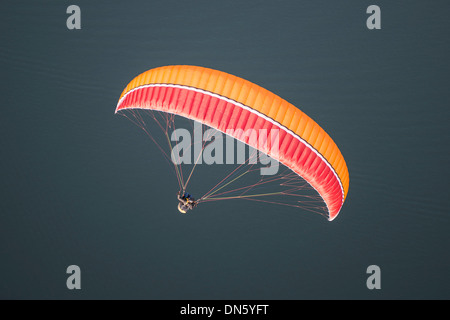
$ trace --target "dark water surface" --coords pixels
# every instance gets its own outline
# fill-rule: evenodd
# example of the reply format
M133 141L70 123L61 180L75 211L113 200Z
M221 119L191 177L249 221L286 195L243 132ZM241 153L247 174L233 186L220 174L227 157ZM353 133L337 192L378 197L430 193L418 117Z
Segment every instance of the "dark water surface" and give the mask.
M381 8L382 30L366 29L366 8L373 3L361 1L124 1L112 3L108 1L4 1L0 6L0 82L2 88L0 210L0 298L45 298L242 299L415 299L450 298L449 178L450 56L448 1L376 1ZM243 201L206 205L183 217L175 210L177 183L160 153L140 129L113 112L120 94L131 78L148 69L170 64L190 64L214 68L248 79L283 97L312 117L331 135L345 157L350 173L349 195L339 216L334 222L294 208L271 206ZM82 269L82 290L72 292L66 288L66 267L75 263ZM81 8L82 30L66 29L66 7L75 3ZM381 270L381 290L369 290L366 286L368 265L378 265ZM193 187L202 183L200 179L192 182Z

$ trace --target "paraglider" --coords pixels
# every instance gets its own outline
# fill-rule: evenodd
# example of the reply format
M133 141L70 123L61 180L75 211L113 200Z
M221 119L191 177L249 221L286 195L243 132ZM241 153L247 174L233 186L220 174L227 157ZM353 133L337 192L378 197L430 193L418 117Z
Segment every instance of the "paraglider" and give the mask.
M296 107L275 94L251 82L224 72L202 67L181 65L161 67L149 70L135 77L124 89L117 104L116 113L125 111L148 110L164 114L167 124L159 124L162 129L167 131L174 116L179 116L195 121L224 133L269 156L285 166L289 169L289 183L279 183L289 187L294 176L303 178L320 196L325 205L325 215L331 222L339 213L347 196L349 185L349 174L345 160L334 141L316 122ZM186 212L199 203L219 199L211 194L218 195L217 190L206 194L193 203L188 203L188 197L181 200L178 207L180 212ZM276 132L277 144L261 141L244 134L248 130ZM185 181L176 164L175 170L180 186L180 190L184 190L191 176ZM293 188L272 194L294 197L298 195ZM247 194L251 187L234 198L250 199L253 194ZM134 116L139 122L140 116Z
M188 193L179 191L177 195L177 198L179 202L178 206L178 210L182 213L187 213L188 209L189 210L195 209L193 208L197 206L197 201Z

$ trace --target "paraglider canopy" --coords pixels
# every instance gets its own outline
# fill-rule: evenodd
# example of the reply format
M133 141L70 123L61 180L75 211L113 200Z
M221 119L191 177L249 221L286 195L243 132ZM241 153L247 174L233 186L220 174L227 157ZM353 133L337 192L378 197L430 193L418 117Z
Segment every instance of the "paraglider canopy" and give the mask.
M295 106L271 92L247 80L216 70L194 66L179 65L161 67L149 70L135 77L124 89L117 105L116 112L127 110L133 112L140 110L155 111L166 115L165 122L169 123L175 115L195 121L224 133L271 157L288 168L295 175L304 179L320 196L326 206L326 217L331 221L339 214L348 193L349 185L349 173L343 156L332 138L311 118ZM242 133L250 130L276 132L278 144L258 143L259 139L254 139ZM290 188L293 177L289 175L286 183L281 184L287 187L285 191L275 194L282 194L288 197L297 197L298 188ZM199 198L198 203L214 200L211 196L219 194L215 190ZM184 191L189 178L184 184L179 169L175 166L176 173L180 182L180 189ZM133 113L132 119L140 124L141 116ZM238 198L250 199L250 193ZM298 200L296 206L302 201Z

